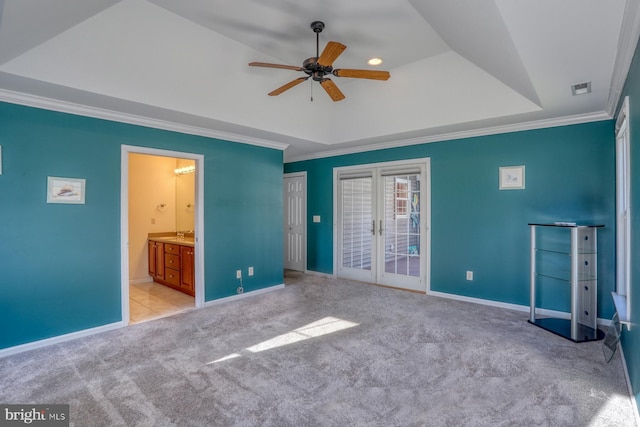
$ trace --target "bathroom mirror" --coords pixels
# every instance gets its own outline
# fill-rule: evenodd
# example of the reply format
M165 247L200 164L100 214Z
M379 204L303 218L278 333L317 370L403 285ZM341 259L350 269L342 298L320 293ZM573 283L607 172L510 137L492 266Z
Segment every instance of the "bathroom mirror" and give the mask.
M195 193L195 161L184 159L177 159L176 179L176 231L194 231Z

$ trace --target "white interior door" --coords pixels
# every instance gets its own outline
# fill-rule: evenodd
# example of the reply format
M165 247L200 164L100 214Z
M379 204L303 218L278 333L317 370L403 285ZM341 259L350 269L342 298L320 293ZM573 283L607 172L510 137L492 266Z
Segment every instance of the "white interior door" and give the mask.
M284 214L284 230L285 234L284 243L284 268L299 271L305 271L306 267L306 174L286 174L284 180L284 201L285 205Z
M394 162L350 168L339 168L335 171L337 200L335 214L337 227L336 234L336 270L338 276L401 288L426 292L428 288L428 246L429 242L428 227L428 159L423 159L420 163L410 162Z

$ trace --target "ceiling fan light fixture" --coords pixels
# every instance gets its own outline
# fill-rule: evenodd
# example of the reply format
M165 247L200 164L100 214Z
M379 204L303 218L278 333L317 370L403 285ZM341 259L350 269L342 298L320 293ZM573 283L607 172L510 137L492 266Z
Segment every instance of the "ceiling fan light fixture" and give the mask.
M382 64L383 60L380 58L375 57L370 59L366 62L370 65L375 66Z

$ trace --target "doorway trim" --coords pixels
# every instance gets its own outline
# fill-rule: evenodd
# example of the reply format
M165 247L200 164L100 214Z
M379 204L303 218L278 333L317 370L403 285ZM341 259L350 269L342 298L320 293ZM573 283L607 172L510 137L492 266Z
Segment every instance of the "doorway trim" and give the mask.
M385 169L389 170L396 169L401 170L407 166L421 165L425 172L425 182L424 187L425 197L424 204L425 238L425 246L426 254L423 264L424 268L423 277L425 286L424 291L428 296L430 292L431 260L431 159L428 157L424 158L415 158L403 160L353 165L333 168L333 277L339 277L338 273L339 269L339 256L340 246L338 230L339 224L338 200L339 192L338 186L340 181L339 177L341 173L350 172L357 172L362 170L379 169Z
M132 153L189 159L195 161L196 168L195 175L195 202L194 223L195 227L194 243L196 255L195 260L195 309L204 307L204 155L191 153L137 146L121 145L121 189L120 193L121 215L120 219L121 237L121 304L122 326L129 325L130 308L129 303L129 222L128 218L129 196L128 186L129 182L129 154Z
M302 172L285 173L283 176L283 187L284 189L285 180L288 178L294 178L298 177L303 178L303 193L304 191L303 206L304 214L303 219L304 223L303 228L303 242L302 246L303 254L303 270L306 274L307 270L307 236L308 220L307 197L307 171L300 171ZM288 214L284 211L284 220L286 220Z

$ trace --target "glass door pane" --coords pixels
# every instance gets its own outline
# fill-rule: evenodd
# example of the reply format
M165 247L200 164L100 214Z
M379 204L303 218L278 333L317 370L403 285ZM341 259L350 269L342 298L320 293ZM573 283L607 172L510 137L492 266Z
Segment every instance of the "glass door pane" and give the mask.
M406 175L397 175L385 176L383 181L384 219L384 239L382 247L384 248L384 273L416 277L420 277L421 273L420 268L420 174L408 174Z

